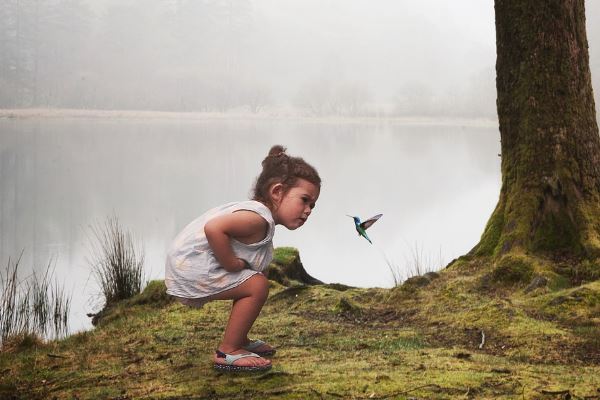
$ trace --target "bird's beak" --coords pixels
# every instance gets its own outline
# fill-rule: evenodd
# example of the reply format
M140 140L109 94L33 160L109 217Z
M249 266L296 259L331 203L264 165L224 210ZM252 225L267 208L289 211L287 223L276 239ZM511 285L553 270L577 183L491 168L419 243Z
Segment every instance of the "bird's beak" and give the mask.
M346 214L346 216L350 217L351 218L355 218L353 216L349 215Z

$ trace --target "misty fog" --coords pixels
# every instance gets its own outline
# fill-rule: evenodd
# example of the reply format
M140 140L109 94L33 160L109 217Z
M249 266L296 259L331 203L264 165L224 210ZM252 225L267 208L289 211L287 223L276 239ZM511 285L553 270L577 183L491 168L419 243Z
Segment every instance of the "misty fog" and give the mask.
M3 0L0 12L0 108L35 107L180 111L239 111L277 115L403 116L407 115L495 117L495 85L494 81L495 41L493 0L469 0L449 2L437 0L413 1L319 0L147 0L143 1L121 0ZM600 41L600 6L595 1L586 1L593 82L598 86L600 71L600 51L594 51L594 44Z

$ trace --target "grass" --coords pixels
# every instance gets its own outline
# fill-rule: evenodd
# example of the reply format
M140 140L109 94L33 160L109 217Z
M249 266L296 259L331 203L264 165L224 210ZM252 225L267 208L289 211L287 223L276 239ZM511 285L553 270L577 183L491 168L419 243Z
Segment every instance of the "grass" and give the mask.
M291 247L279 247L274 251L273 258L273 262L279 264L283 265L288 264L294 261L294 259L298 257L298 249Z
M405 257L403 266L391 260L384 254L385 261L390 270L395 287L399 286L408 279L414 277L422 276L429 272L434 272L443 268L445 264L440 250L436 259L430 254L426 254L423 247L416 243L411 247L409 247L409 255Z
M269 298L250 336L266 340L279 348L271 372L251 375L217 373L212 369L211 354L221 338L230 308L230 302L214 302L197 311L167 299L163 282L153 280L141 294L111 307L94 330L80 333L59 341L39 344L9 356L0 354L0 398L32 399L53 398L124 399L141 398L164 399L397 399L418 398L453 399L491 398L500 399L554 399L560 396L549 392L563 392L562 398L597 398L600 387L600 360L589 356L598 353L598 281L580 287L552 291L546 287L527 293L520 289L482 289L479 279L494 269L484 258L461 260L440 272L438 278L406 291L405 285L390 289L365 289L326 285L288 288L273 281ZM573 324L569 317L573 314L587 317L586 323ZM481 331L485 332L485 343L480 349Z
M59 284L53 278L51 261L41 276L34 272L24 279L19 279L19 268L23 252L14 263L9 257L4 273L0 274L0 345L4 351L15 346L20 346L28 342L50 337L61 337L67 334L70 299Z
M117 217L109 217L103 225L97 224L91 228L95 241L92 245L92 257L89 262L100 287L104 300L104 307L110 306L118 301L130 298L140 293L142 287L143 275L144 254L142 250L136 249L131 233L122 228Z

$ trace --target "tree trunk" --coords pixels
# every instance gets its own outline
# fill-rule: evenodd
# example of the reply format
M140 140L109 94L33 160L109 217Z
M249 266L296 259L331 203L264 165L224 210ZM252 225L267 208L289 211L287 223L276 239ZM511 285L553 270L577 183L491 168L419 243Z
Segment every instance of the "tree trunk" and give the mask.
M518 253L555 259L559 258L592 259L600 256L600 142L591 82L585 24L584 0L495 0L497 55L497 106L501 139L502 173L502 186L499 201L485 229L480 242L469 254L499 257L507 253Z

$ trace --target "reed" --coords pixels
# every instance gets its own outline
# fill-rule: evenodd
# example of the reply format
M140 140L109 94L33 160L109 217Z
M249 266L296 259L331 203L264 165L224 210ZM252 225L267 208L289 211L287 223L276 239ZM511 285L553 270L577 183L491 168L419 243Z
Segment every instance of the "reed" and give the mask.
M143 276L144 255L143 250L136 250L131 233L122 229L117 217L108 217L104 225L98 224L91 227L93 235L92 242L92 257L89 261L93 272L100 287L101 293L104 299L104 308L121 300L128 299L141 292Z
M405 257L404 264L401 265L391 260L385 256L385 261L392 275L394 286L399 286L406 280L415 276L421 276L429 272L434 272L439 270L444 266L444 262L440 248L438 255L435 257L430 253L425 253L424 248L417 243L412 246L409 246L409 255Z
M71 300L64 290L53 277L52 261L49 262L43 274L39 275L35 272L23 279L19 279L19 269L23 253L22 251L20 255L14 262L9 258L5 271L0 274L0 342L3 346L9 338L17 336L36 336L42 338L59 337L66 336L68 332L68 322Z

